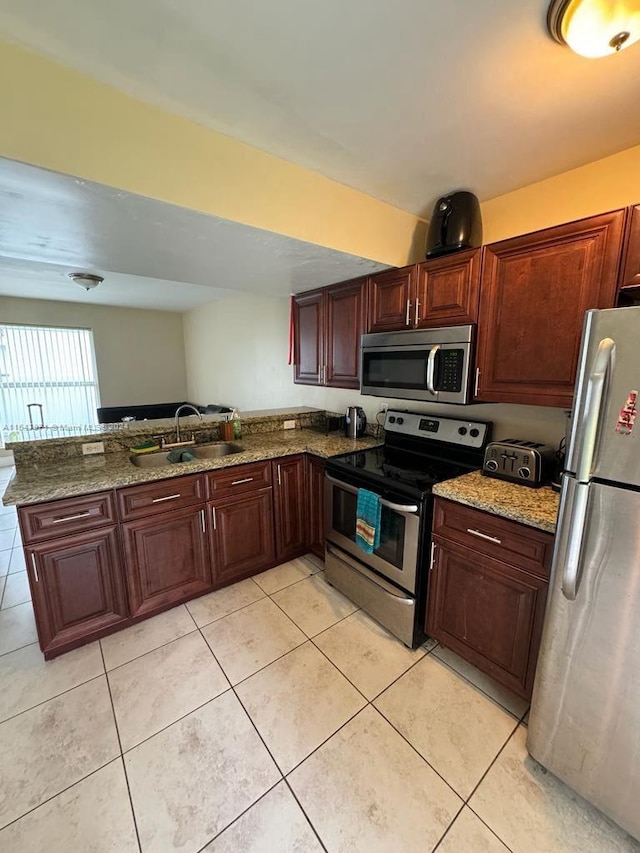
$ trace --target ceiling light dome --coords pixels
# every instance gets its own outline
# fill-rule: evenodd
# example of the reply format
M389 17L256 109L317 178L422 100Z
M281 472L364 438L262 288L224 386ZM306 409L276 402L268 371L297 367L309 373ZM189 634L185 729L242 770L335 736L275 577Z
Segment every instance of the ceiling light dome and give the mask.
M95 274L83 273L78 272L76 273L69 273L69 276L74 282L88 291L95 288L104 281L104 277Z
M640 0L553 0L549 8L547 19L548 28L554 39L562 44L566 44L575 52L585 57L594 58L614 53L629 46L640 39Z

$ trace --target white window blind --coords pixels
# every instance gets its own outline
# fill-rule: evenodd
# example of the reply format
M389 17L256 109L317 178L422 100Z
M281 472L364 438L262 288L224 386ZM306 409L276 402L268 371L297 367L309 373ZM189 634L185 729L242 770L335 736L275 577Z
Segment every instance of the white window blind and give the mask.
M99 395L95 362L92 331L85 329L0 324L0 424L21 427L77 426L97 424L96 410L99 405Z

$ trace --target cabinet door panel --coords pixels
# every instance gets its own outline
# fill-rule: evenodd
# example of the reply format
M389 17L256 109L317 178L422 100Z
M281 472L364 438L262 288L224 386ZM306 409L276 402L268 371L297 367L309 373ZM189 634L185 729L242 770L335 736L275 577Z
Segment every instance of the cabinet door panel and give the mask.
M614 306L625 211L616 211L488 246L484 256L479 326L479 388L476 400L571 407L584 314L589 308L605 308Z
M324 560L325 548L324 474L325 466L324 460L309 454L307 458L307 485L308 507L307 545L310 551Z
M201 507L186 509L125 523L122 527L126 564L126 572L132 616L138 616L160 610L212 588L206 538L204 533L205 509Z
M294 382L300 384L309 384L314 385L321 384L320 368L323 364L324 354L323 350L325 322L324 311L324 294L320 291L309 292L294 297L293 307L294 315Z
M544 580L463 547L434 537L436 545L435 567L431 574L426 632L515 692L527 698L531 695L544 613L547 585Z
M640 288L640 204L632 208L625 254L620 283L621 288L629 287L636 288Z
M102 634L108 629L126 620L129 614L122 571L116 525L97 530L65 536L47 543L39 544L26 549L28 573L41 648L47 657L70 649Z
M325 354L326 371L325 384L332 387L360 388L360 352L361 336L364 330L365 306L365 278L348 283L326 288L326 331Z
M306 541L305 518L305 464L303 455L298 455L273 461L274 500L276 545L277 560L284 562L304 553Z
M416 327L422 328L473 323L477 322L480 280L481 250L475 249L428 261L418 265L417 280L417 304L414 308L414 315L417 319Z
M270 488L239 497L223 500L210 505L214 583L220 585L258 572L273 565L275 558L272 500L272 489Z
M368 331L373 332L403 330L413 326L413 307L416 267L413 265L399 269L387 271L370 277L368 286L369 292L368 300L369 304L369 326Z

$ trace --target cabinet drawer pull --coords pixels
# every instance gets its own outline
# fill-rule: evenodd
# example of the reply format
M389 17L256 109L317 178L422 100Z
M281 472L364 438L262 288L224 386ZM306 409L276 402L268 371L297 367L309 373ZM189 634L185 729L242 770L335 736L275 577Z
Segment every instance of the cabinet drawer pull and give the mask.
M92 514L90 510L79 514L71 515L52 519L51 523L56 524L88 517Z
M251 482L255 479L252 477L248 477L250 478L245 478L234 481L232 481L231 485L236 485L245 483L250 482Z
M406 308L405 325L408 327L410 324L410 315L412 302L408 299L407 298L406 304Z
M205 516L205 512L203 508L200 512L201 520L201 524L202 532L204 533L206 532L205 523L206 525Z
M34 575L36 583L39 583L39 576L37 566L36 557L34 552L31 552L31 558Z
M177 494L173 494L168 496L157 498L152 499L152 503L157 503L171 500L180 498L182 494L178 493Z
M467 533L478 537L496 544L500 545L502 544L502 540L496 537L491 536L483 533L475 529L467 528Z
M216 516L216 511L215 507L212 507L212 517L213 529L215 530L217 529Z

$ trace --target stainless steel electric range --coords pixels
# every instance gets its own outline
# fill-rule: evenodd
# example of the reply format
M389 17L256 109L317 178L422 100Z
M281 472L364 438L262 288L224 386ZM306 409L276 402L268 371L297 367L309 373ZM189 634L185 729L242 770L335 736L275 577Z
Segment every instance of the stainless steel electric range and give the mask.
M395 410L388 410L385 420L385 442L382 446L333 458L327 461L325 479L326 541L325 562L327 580L412 649L425 640L424 625L430 559L433 489L434 484L482 467L485 446L490 437L491 424ZM356 504L359 487L377 493L381 499L381 528L380 545L373 554L367 554L356 545Z

